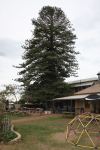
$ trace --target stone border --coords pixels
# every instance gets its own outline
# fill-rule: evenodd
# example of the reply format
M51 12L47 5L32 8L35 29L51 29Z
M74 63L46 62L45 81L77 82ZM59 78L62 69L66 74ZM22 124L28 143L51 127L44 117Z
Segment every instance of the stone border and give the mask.
M17 137L12 140L8 142L10 144L15 143L21 140L21 134L14 130L14 125L11 126L11 131L17 135Z

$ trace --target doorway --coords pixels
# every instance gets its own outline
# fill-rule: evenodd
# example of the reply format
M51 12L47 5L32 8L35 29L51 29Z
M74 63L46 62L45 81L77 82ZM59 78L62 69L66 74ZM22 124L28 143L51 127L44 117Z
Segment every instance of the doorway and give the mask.
M85 101L85 112L91 112L90 107L90 101Z

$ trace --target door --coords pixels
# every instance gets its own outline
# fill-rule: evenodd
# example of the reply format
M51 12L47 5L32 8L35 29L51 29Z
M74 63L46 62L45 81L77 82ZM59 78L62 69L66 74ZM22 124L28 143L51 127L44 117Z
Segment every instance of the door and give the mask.
M85 101L85 112L90 112L91 111L90 108L90 101Z

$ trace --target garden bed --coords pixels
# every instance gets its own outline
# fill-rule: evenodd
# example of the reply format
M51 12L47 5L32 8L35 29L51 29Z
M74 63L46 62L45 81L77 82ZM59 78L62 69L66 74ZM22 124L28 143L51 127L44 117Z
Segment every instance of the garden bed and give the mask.
M0 118L0 143L8 143L12 141L16 141L20 139L21 137L21 135L17 132L14 130L14 127L11 123L11 122L10 118L9 118L7 113L5 113L1 115Z

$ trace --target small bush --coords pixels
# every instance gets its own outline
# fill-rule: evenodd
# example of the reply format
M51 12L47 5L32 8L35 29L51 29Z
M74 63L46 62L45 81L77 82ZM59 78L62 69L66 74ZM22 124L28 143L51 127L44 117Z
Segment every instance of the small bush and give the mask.
M16 134L11 131L6 131L8 132L1 133L0 136L0 141L3 141L4 143L8 142L13 139L16 138Z
M0 142L4 142L4 143L8 142L16 137L16 134L11 131L11 121L7 115L8 114L2 114L2 116L0 116Z

